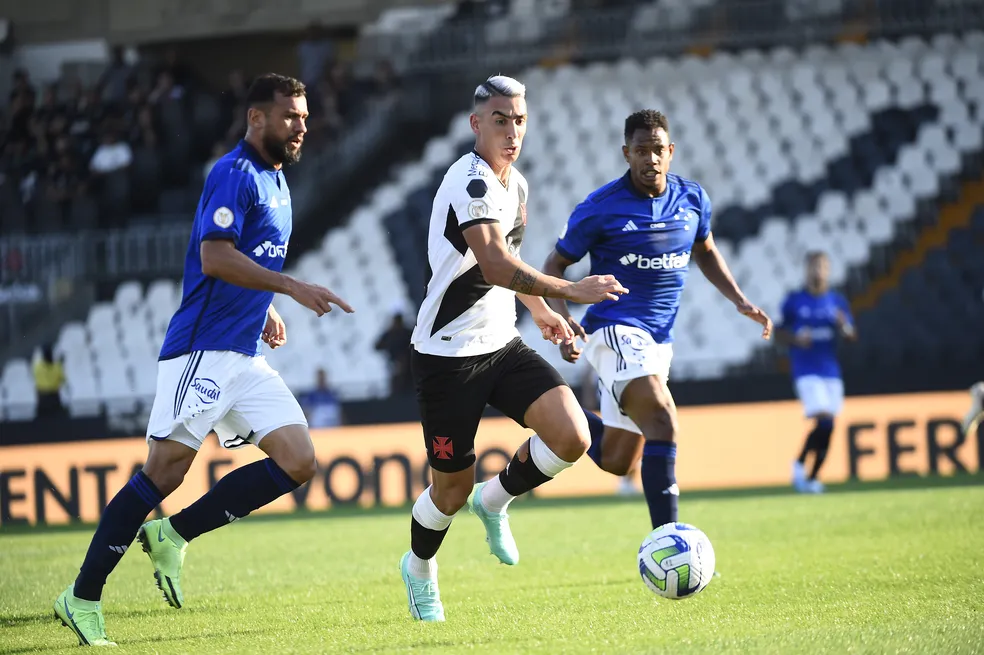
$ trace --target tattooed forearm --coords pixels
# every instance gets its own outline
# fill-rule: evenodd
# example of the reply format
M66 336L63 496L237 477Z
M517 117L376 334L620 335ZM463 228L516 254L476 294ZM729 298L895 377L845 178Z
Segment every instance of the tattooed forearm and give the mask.
M508 287L516 292L529 295L539 295L534 293L534 289L536 285L536 274L525 272L523 269L518 267Z

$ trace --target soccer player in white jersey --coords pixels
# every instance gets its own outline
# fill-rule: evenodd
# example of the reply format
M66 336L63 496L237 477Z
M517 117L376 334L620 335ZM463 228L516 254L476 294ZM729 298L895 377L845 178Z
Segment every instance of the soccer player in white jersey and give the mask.
M308 114L304 85L292 78L270 74L258 77L247 93L247 132L243 141L217 162L207 178L194 221L184 270L182 303L170 322L160 354L156 395L147 430L149 452L145 465L106 506L76 580L59 596L54 605L56 616L75 633L80 645L113 646L106 635L100 600L107 578L137 535L153 564L157 583L171 607L183 606L180 574L189 540L241 518L307 482L314 474L317 462L303 412L279 375L261 355L263 342L275 349L286 342L286 327L271 303L275 293L285 294L321 316L335 304L347 312L354 311L328 289L281 274L292 225L290 196L281 167L299 160ZM260 448L268 457L230 472L200 499L172 517L143 523L150 512L180 485L205 438L214 430L223 446L231 449L250 443Z
M399 564L413 618L425 621L443 621L445 616L438 589L436 554L456 512L466 504L483 522L491 551L503 564L516 565L520 556L507 521L506 508L514 498L552 479L582 456L588 444L588 425L573 393L555 369L521 341L516 325L515 297L525 303L545 339L558 343L571 340L574 334L563 318L548 307L543 297L557 297L584 303L616 299L627 291L612 275L592 276L574 283L539 273L520 259L519 252L526 224L527 182L513 165L519 155L526 130L527 110L524 86L511 77L493 76L476 88L470 123L476 138L474 150L451 165L434 199L428 238L428 283L412 338L412 365L433 483L417 499L412 510L410 549ZM475 435L486 405L491 405L521 425L538 433L523 444L500 475L475 486Z

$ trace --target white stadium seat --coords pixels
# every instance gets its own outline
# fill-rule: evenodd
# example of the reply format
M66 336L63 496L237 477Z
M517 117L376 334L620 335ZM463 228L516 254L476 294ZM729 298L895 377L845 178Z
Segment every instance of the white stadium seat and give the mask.
M570 213L588 192L625 172L620 149L622 117L640 106L656 106L667 111L677 147L673 170L697 180L709 191L717 216L730 207L767 207L777 185L796 181L809 185L826 178L829 165L850 153L851 138L871 131L875 113L891 108L913 109L930 103L940 111L936 119L922 125L915 142L902 145L895 160L877 169L871 186L849 193L829 191L801 215L771 215L738 247L723 238L717 242L748 293L770 308L802 280L802 254L819 247L830 250L834 279L845 280L849 267L864 264L873 246L890 242L916 215L918 201L933 199L960 168L962 153L980 152L984 136L984 35L976 32L942 41L943 52L915 36L896 42L811 46L801 53L789 48L701 57L634 59L531 70L525 77L531 89L530 108L535 115L519 166L530 183L529 224L523 246L523 258L539 268ZM267 354L295 392L313 388L316 370L323 368L345 398L385 396L389 378L384 358L372 348L395 307L415 313L383 219L448 166L472 135L466 110L454 116L444 134L429 140L418 160L402 166L396 176L374 190L369 202L354 211L344 226L329 232L318 248L288 263L300 277L327 284L359 307L352 317L336 312L320 319L288 298L274 301L288 325L288 347ZM180 286L169 280L156 280L142 294L139 282L121 284L112 303L94 304L85 323L67 323L56 342L56 351L71 356L66 394L72 414L130 410L153 397L157 354L166 326L180 299ZM761 344L757 335L695 270L678 317L678 339L672 376L676 379L713 376L750 358ZM708 1L643 2L635 11L635 24L687 25ZM586 364L567 365L526 319L520 332L571 381L578 380ZM11 389L6 368L0 389L3 415L10 416ZM586 259L571 269L571 274L587 272ZM13 389L15 400L27 402L26 393ZM824 3L809 10L824 15Z

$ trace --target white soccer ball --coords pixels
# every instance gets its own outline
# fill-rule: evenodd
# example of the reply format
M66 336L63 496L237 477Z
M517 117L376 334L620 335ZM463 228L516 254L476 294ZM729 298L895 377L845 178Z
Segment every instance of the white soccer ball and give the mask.
M647 535L638 551L638 564L641 577L648 588L659 596L669 599L683 599L700 592L708 585L715 571L715 553L707 536L699 529L689 524L678 522L660 526Z

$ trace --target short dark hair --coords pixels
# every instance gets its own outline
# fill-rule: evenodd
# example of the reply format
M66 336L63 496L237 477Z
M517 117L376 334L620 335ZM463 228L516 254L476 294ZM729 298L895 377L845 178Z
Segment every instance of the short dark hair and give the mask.
M643 129L651 131L661 128L669 135L670 130L668 120L665 115L658 111L650 109L638 111L628 116L625 121L624 136L626 143L630 141L632 136L636 130Z
M285 97L300 97L306 95L306 87L302 82L294 78L272 73L268 73L256 77L248 89L246 100L249 107L274 102L277 93Z
M819 259L828 259L828 255L825 251L817 250L813 250L806 253L806 262L812 262Z

